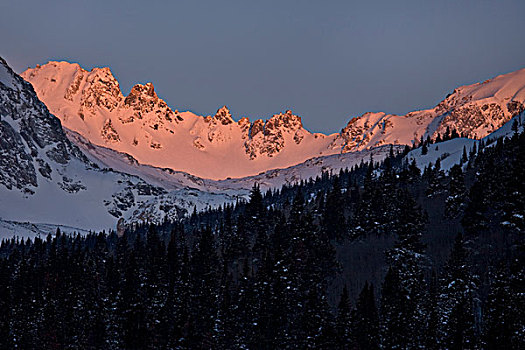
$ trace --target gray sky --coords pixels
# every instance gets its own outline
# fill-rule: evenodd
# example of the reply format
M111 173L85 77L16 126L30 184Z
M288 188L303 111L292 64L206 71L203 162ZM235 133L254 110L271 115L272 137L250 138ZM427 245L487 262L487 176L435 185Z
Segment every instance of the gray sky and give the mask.
M139 1L5 0L0 3L0 53L17 72L51 60L69 60L89 69L95 66L109 66L126 95L135 83L153 82L157 92L171 107L204 115L213 114L222 105L227 104L236 120L245 115L253 120L289 109L302 116L304 125L312 131L337 132L354 116L371 110L402 114L415 109L432 107L457 86L484 80L493 76L525 67L525 1L447 1L349 1L246 1Z

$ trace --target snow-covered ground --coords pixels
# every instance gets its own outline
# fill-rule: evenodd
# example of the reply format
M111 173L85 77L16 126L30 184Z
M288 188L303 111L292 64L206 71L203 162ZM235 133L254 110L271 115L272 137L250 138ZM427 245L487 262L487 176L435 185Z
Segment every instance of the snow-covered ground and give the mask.
M429 145L427 154L422 155L422 148L415 149L408 153L406 157L410 163L415 160L418 167L422 170L430 164L435 165L438 158L440 159L442 169L448 171L454 165L460 163L464 148L467 154L475 147L479 149L480 140L476 140L464 138L457 138L447 141ZM482 140L487 147L493 146L496 139L503 137L511 137L514 133L512 126L516 120L519 124L518 131L522 132L525 126L525 113L516 116L495 131L486 136Z
M73 235L77 234L84 235L89 233L89 231L63 225L46 224L30 222L20 222L4 220L0 218L0 239L18 238L21 239L33 239L37 237L44 239L48 234L55 235L58 228L63 233Z

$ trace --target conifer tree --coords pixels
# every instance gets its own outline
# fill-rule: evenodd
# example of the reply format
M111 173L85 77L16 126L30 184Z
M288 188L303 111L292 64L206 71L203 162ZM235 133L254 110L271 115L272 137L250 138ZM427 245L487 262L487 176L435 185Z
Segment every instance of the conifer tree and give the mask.
M492 281L491 290L488 299L485 313L484 332L484 347L488 349L507 349L520 348L525 340L517 338L517 334L523 334L523 330L519 328L520 318L523 318L518 311L520 307L520 301L513 293L508 272L504 269L499 269L491 276Z
M466 189L464 181L464 175L460 165L455 164L450 170L449 175L450 180L448 186L448 194L447 198L445 202L446 205L445 210L445 216L452 218L459 216L466 205Z
M444 172L441 168L441 163L440 158L438 158L434 167L429 173L429 182L428 187L426 193L428 197L432 197L437 195L443 192L444 190L443 180L445 176Z
M424 280L424 270L426 263L426 258L424 254L425 246L421 241L421 237L424 224L424 217L409 195L401 203L396 241L393 248L387 252L387 260L390 267L383 284L381 309L382 321L381 331L383 342L387 341L387 347L414 347L422 342L421 324L424 324L423 303L425 297Z
M192 339L195 343L194 346L206 346L212 343L213 329L215 322L214 318L217 313L216 289L218 286L218 273L219 261L216 250L214 237L210 227L207 227L200 232L200 236L191 259L191 293L193 314L192 317L195 327Z
M341 240L346 236L346 220L344 214L344 199L341 190L340 182L339 178L335 178L333 182L333 186L326 196L326 202L323 213L323 228L330 239Z

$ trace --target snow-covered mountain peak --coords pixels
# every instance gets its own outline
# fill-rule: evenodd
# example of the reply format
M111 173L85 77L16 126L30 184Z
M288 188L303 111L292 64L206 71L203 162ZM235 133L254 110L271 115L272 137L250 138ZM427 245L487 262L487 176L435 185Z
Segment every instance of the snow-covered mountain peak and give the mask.
M337 135L323 137L311 134L302 127L301 119L290 111L274 115L267 120L257 120L252 123L245 117L235 122L227 106L220 107L214 116L202 117L189 112L173 111L163 100L158 97L152 84L135 84L128 96L123 96L118 83L108 68L93 69L89 72L76 65L63 62L51 62L36 68L28 70L21 75L33 84L38 95L62 121L65 127L80 134L95 144L133 155L140 163L187 172L202 177L216 179L254 175L269 169L286 167L300 163L312 157L341 152L336 148L328 147Z
M143 99L157 102L158 97L155 91L152 83L149 82L144 85L140 84L134 85L131 90L129 94L126 98L125 103L127 105L132 105L137 100Z

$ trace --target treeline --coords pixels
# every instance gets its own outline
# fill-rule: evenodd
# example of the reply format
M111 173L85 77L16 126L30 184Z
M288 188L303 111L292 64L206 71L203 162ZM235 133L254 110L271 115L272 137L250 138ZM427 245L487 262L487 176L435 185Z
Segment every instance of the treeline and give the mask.
M445 173L437 162L423 172L394 153L381 164L369 161L351 169L264 194L255 185L247 202L195 214L179 222L139 226L119 237L114 232L77 236L57 235L31 241L5 240L0 247L0 348L182 349L278 349L282 348L359 349L525 349L525 246L524 242L525 218L525 135L516 133L512 138L477 147L461 163Z

